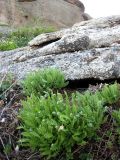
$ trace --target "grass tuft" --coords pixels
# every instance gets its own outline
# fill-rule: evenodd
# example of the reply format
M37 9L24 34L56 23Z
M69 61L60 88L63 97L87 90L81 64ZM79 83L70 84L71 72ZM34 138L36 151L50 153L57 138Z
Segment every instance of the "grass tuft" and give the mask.
M34 28L24 27L23 28L19 28L19 29L9 34L7 38L5 39L3 40L5 41L0 41L0 49L1 51L10 50L17 48L23 47L27 45L29 41L33 39L35 37L43 33L53 32L54 30L54 28L50 27L44 28L46 27L38 27ZM0 36L2 36L1 34Z

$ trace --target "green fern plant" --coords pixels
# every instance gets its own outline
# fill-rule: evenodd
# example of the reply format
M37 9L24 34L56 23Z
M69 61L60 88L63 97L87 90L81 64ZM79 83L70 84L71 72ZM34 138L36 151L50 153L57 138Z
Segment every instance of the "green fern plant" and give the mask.
M105 102L103 103L111 104L116 103L120 98L120 88L119 84L115 83L111 85L107 85L107 83L103 88L101 92L97 91L96 94L99 98L101 100Z
M104 120L104 109L101 102L98 98L94 102L94 106L90 105L86 99L86 105L79 102L85 97L81 98L81 94L75 93L72 94L70 99L67 94L63 95L59 93L55 94L51 93L48 97L41 97L39 98L33 95L26 100L22 102L23 108L20 113L20 118L22 122L20 127L23 131L22 134L22 138L20 141L23 146L27 146L35 150L39 150L42 155L48 159L53 158L60 155L62 152L66 153L65 159L72 159L73 157L72 153L74 145L84 146L90 139L96 135L96 132L100 127ZM91 103L94 98L95 97L89 96Z
M23 87L27 95L30 95L32 93L36 95L36 96L40 96L46 94L46 93L51 91L52 90L60 89L68 85L68 82L65 81L64 74L60 71L57 69L43 69L45 70L40 70L32 73L28 75L24 81L23 82Z

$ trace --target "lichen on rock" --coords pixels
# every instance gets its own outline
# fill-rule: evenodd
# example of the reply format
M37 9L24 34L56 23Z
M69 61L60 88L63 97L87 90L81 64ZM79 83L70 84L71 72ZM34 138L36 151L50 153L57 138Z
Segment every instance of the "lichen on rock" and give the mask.
M64 72L66 79L74 80L75 79L86 79L93 78L102 80L116 78L120 78L120 16L112 16L110 17L106 17L94 19L76 24L72 27L68 29L64 29L56 32L43 34L38 36L31 41L27 47L11 51L0 52L0 73L1 75L7 72L11 72L15 74L19 78L23 78L28 73L34 70L50 67L58 68Z

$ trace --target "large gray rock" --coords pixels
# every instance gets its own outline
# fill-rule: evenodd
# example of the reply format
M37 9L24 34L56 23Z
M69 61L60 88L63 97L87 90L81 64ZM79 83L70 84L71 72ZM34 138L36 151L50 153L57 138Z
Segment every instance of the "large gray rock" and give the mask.
M84 22L79 23L75 25L70 29L66 29L52 33L42 34L37 37L30 42L28 47L23 48L11 51L4 52L0 52L0 74L2 75L8 72L12 72L19 78L23 78L27 73L37 69L41 69L47 67L53 67L61 69L64 72L66 79L70 79L72 80L77 79L81 79L94 78L103 80L105 79L120 78L120 16L113 16L110 17L94 19Z

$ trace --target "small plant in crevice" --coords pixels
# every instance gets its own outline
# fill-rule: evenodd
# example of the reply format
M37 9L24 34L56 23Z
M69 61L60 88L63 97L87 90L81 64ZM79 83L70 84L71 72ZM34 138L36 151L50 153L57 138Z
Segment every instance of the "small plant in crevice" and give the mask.
M105 109L102 105L101 101L97 97L92 106L86 99L86 104L80 103L81 99L81 94L73 93L70 99L66 92L64 96L59 93L55 94L51 93L48 97L36 97L35 95L31 95L27 100L22 102L23 108L20 113L21 125L22 130L23 130L22 134L22 138L20 141L23 146L27 146L35 150L39 150L42 155L49 159L53 158L58 157L64 152L65 159L73 159L74 146L85 146L91 138L92 139L96 134L96 132L104 121L104 115ZM89 98L91 102L95 98L91 95Z
M35 94L37 96L45 95L48 91L50 94L51 90L57 90L63 88L68 85L68 81L67 83L65 80L64 74L61 71L57 69L51 68L52 69L47 69L36 71L32 73L31 73L28 75L27 76L23 82L23 87L27 95Z

